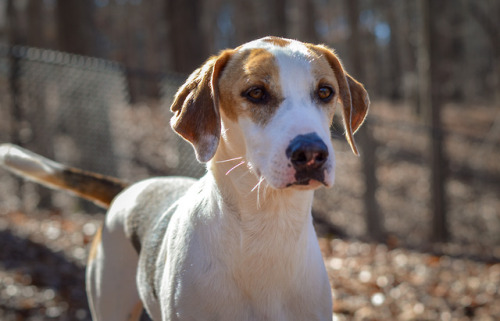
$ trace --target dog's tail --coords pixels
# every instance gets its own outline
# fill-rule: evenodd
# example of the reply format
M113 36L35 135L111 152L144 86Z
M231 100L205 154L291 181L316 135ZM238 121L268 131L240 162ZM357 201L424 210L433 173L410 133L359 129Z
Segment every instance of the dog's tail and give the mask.
M106 176L69 167L58 163L36 154L13 144L0 144L0 165L12 172L51 188L65 190L69 191L102 207L107 208L118 193L128 186L128 184L116 178Z

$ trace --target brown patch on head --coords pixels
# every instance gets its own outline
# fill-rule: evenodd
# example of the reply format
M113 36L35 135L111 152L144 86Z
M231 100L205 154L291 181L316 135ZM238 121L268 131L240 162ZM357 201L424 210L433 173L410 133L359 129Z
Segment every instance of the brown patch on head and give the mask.
M290 44L291 43L290 40L278 37L270 36L265 38L264 37L263 41L266 42L273 44L280 47L284 47Z
M339 85L334 73L329 64L327 60L321 55L314 51L312 51L313 59L311 62L311 71L314 78L316 82L316 90L321 86L327 86L332 87L334 97L330 103L326 104L318 104L324 108L328 109L329 115L331 117L330 121L333 121L333 114L335 110L334 108L335 104L338 99L340 90Z
M220 79L219 85L220 95L220 106L226 116L232 120L237 120L240 115L248 116L255 122L261 124L265 124L272 116L280 104L283 100L281 87L279 77L279 69L275 57L269 51L259 48L241 51L233 55L232 59L227 65ZM245 95L253 88L259 88L265 91L265 99L260 102L254 102L248 99Z

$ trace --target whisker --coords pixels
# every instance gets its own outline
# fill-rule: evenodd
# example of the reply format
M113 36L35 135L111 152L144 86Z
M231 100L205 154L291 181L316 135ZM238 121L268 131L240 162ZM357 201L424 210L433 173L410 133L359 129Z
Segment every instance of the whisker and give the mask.
M235 157L237 158L226 159L228 160L217 161L216 163L223 163L233 161L242 159L244 157Z
M260 185L259 183L259 188L257 190L257 208L259 209L261 208L260 195Z
M227 175L235 169L245 163L245 161L242 161L227 171L225 175Z
M262 182L264 182L264 176L260 176L262 177L259 180L259 181L256 186L257 188L257 208L261 208L260 194L260 190L262 185ZM255 190L255 186L252 190L252 191ZM266 187L267 186L264 186L264 190Z
M261 184L264 180L264 179L263 175L259 180L257 184L252 188L251 192L252 192L257 188L259 188Z

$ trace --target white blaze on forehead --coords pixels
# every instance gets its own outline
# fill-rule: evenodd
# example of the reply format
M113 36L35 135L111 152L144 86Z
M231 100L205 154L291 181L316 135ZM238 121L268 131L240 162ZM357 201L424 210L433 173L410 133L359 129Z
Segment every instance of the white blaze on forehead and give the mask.
M271 53L279 60L285 57L299 63L299 62L308 63L313 60L312 52L302 43L298 41L286 39L282 39L287 45L281 45L276 43L270 38L263 38L247 43L240 47L240 50L259 49L264 49Z
M307 56L300 56L296 54L292 56L287 54L278 54L276 57L278 63L280 74L280 79L283 97L290 103L292 99L293 102L302 104L310 102L310 91L314 85L314 80L311 71L311 64Z

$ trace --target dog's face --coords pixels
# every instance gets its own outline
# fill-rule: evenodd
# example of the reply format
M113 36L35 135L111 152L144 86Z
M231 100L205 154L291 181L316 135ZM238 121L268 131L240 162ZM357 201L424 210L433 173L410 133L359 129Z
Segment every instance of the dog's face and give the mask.
M201 68L194 72L177 94L171 110L176 114L172 120L173 129L194 145L199 161L209 161L217 151L221 138L233 157L242 157L249 169L258 177L264 179L272 187L277 189L298 186L302 188L316 188L321 185L332 186L334 178L334 152L331 144L329 128L337 105L341 105L346 127L346 136L354 152L358 153L351 134L363 123L369 104L368 96L363 87L343 71L341 64L332 51L327 48L275 37L267 37L246 44L233 50L228 50L210 59Z

